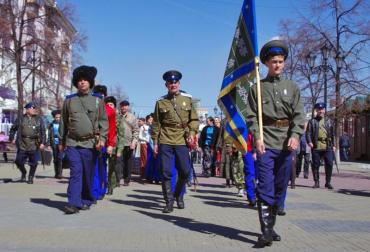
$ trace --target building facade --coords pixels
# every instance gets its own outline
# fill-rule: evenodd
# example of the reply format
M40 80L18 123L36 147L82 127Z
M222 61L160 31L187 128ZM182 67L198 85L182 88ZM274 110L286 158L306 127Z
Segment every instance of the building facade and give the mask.
M50 114L50 111L61 106L64 96L71 91L71 85L72 49L73 41L76 35L76 30L72 24L58 7L55 0L19 0L11 1L12 5L10 7L8 1L0 0L0 13L1 11L0 24L1 33L0 40L0 123L9 123L13 122L16 116L18 107L18 91L19 79L21 79L23 87L24 104L32 100L39 104L44 114ZM23 22L23 26L16 22L16 32L12 28L12 22L15 22L11 17L9 7L17 20ZM18 66L21 70L21 74L20 78L17 75ZM19 58L19 65L15 64ZM16 39L11 36L15 35Z

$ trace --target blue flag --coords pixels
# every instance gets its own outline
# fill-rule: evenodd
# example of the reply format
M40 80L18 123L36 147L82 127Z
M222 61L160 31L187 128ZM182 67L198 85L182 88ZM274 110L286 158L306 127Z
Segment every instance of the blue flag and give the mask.
M256 73L255 68L255 58L258 54L257 37L255 15L255 5L254 0L244 0L241 11L228 59L226 68L220 93L218 99L218 103L225 114L227 118L226 131L228 135L234 139L234 143L239 150L246 152L247 150L248 129L247 129L245 112L247 107L247 99L250 86L255 82Z

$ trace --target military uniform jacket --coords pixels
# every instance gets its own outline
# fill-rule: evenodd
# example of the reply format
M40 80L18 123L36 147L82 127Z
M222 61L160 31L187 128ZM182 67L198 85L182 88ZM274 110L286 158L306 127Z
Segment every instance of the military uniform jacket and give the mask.
M264 137L264 143L267 148L280 150L287 149L287 142L290 137L294 137L299 141L300 137L304 130L304 126L305 118L303 106L301 102L300 91L296 84L289 80L280 79L279 77L269 77L269 76L262 80L261 79L262 109L263 121L289 120L289 126L279 127L272 125L263 125ZM260 139L260 134L258 124L257 99L256 84L250 88L248 97L247 116L247 123L250 130L256 140Z
M189 136L193 136L197 133L199 126L199 121L195 110L193 106L192 99L189 94L179 92L178 94L172 95L168 94L162 97L156 102L151 133L154 144L185 145L186 143L185 139L186 131L189 131ZM178 113L175 112L174 105Z
M95 142L95 135L99 133L100 141L106 142L108 130L108 122L104 103L100 96L96 94L83 94L78 93L67 96L63 105L59 131L59 142L65 146L81 147L86 148L94 148Z
M309 121L307 125L306 136L306 140L308 144L311 143L313 144L313 149L317 148L318 141L319 127L320 118L315 117ZM321 120L325 120L324 123L324 127L326 130L327 135L326 142L326 147L327 149L331 148L336 145L335 144L335 138L334 129L332 121L328 118L324 118Z
M16 120L15 124L11 127L10 131L9 140L13 141L16 132L17 132L17 136L16 140L17 148L24 151L34 151L38 149L40 144L46 144L46 135L45 126L40 116L31 116L23 115L20 120Z

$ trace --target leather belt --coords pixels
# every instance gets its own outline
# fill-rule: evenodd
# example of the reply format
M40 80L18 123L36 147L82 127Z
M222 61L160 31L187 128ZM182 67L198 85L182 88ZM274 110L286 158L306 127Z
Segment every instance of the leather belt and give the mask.
M36 139L39 137L37 136L22 136L22 138Z
M182 129L183 129L182 125L178 123L178 124L163 123L161 125L165 127L175 128Z
M68 137L76 141L86 141L92 139L96 138L94 137L96 136L92 134L90 135L80 137L76 137L68 135Z
M290 126L290 121L287 119L275 120L267 118L263 118L263 125L266 126L271 126L279 128L288 127Z

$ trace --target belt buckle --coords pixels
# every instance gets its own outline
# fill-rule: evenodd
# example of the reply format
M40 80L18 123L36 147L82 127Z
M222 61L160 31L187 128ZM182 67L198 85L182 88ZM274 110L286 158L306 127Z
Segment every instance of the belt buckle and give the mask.
M282 121L280 120L276 120L276 126L277 128L281 128L282 126Z

